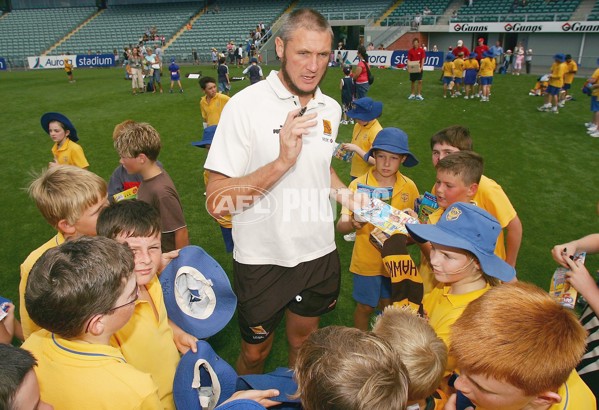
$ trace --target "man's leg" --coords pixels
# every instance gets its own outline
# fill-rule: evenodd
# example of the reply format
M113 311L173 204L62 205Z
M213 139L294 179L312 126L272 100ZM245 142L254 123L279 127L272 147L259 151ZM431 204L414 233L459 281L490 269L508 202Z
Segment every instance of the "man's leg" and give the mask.
M264 342L257 344L250 344L243 340L241 342L241 351L236 363L236 370L239 375L254 374L263 374L264 363L271 350L274 338L274 332L269 335L269 336Z
M318 329L319 321L320 317L306 317L298 315L288 310L286 312L286 330L289 346L288 366L293 369L297 356L298 350L311 333Z

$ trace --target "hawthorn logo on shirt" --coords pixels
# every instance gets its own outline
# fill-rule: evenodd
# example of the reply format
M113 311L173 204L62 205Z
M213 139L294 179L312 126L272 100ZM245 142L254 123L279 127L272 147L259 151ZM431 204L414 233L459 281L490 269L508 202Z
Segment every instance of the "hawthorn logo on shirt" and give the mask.
M254 334L258 335L265 336L269 334L262 326L253 326L255 327L250 327L250 328Z
M330 121L325 119L323 119L323 133L328 136L332 136L332 126Z
M402 202L408 202L409 198L409 194L404 192L404 193L401 194L401 198Z
M462 212L459 208L455 207L453 207L447 212L446 219L448 221L454 221L458 219Z

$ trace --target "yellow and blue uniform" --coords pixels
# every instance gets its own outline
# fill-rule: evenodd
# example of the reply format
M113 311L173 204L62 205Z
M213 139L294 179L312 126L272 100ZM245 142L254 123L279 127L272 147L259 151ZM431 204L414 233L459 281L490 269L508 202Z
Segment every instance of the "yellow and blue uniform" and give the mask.
M382 129L382 127L377 119L375 119L362 126L356 122L352 135L352 139L351 143L356 145L366 152L370 150L373 142L376 136ZM358 155L354 155L352 159L351 166L350 175L355 178L362 176L372 168L372 165Z
M230 97L226 95L221 93L217 93L208 103L206 96L202 97L200 101L201 114L204 120L207 124L207 126L218 125L222 111L227 103L230 99Z
M559 89L563 87L564 81L564 75L567 69L566 64L561 62L556 61L552 65L550 70L550 74L549 85Z
M553 405L548 410L574 410L581 409L596 410L597 408L595 397L590 389L582 380L575 370L572 372L564 384L559 388L557 393L561 396L561 402Z
M87 160L83 151L82 147L75 142L71 141L68 137L63 140L63 145L59 148L56 142L52 148L52 153L56 162L62 165L73 165L82 168L86 168L90 166Z
M41 329L40 327L31 320L25 306L25 293L28 277L32 267L42 254L49 249L53 248L60 245L65 242L64 236L59 231L55 236L38 248L30 253L20 267L19 299L20 311L19 309L21 323L24 337L26 339L34 332Z
M173 398L173 382L175 373L180 357L173 339L173 332L169 324L161 285L156 275L146 286L154 307L149 301L137 299L133 315L126 325L116 332L111 339L113 346L118 347L129 364L142 371L151 375L158 388L160 400L164 409L175 409Z
M493 77L493 74L496 68L496 64L494 58L490 57L486 57L481 60L479 73L481 77Z
M464 72L465 66L465 62L462 58L458 57L453 61L454 65L453 76L454 74L454 80L457 84L461 84L462 83L462 79Z
M454 74L454 62L452 61L445 61L442 68L444 77L451 77L453 80Z
M96 410L117 408L128 409L163 409L158 397L156 385L149 374L144 373L127 363L119 349L107 345L91 344L64 339L45 330L41 330L31 335L22 346L36 357L38 365L33 368L39 381L41 400L52 404L55 409L77 409ZM158 356L149 359L158 361Z
M578 66L576 62L573 60L568 61L570 62L565 62L566 67L564 75L564 88L570 88L569 86L571 85L574 79L575 75L578 70Z

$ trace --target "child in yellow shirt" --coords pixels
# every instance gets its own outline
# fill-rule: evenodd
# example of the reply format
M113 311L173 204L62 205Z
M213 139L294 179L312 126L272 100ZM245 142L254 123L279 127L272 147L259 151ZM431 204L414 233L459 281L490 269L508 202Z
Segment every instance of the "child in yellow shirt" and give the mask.
M48 134L55 143L51 150L55 161L49 163L50 167L58 165L74 165L83 168L88 168L89 164L81 146L76 143L79 140L76 129L68 118L62 114L54 112L47 112L41 118L41 125L44 130Z

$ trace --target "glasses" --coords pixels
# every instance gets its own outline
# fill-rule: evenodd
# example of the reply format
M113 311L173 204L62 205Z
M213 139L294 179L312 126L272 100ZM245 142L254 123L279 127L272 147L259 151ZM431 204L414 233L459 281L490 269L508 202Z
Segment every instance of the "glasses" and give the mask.
M118 306L111 308L104 313L105 314L109 314L121 308L126 307L135 303L139 298L139 289L136 285L136 290L135 297L130 301ZM90 324L93 319L93 316L88 322L84 333L88 333ZM98 315L94 315L94 317L96 316Z

